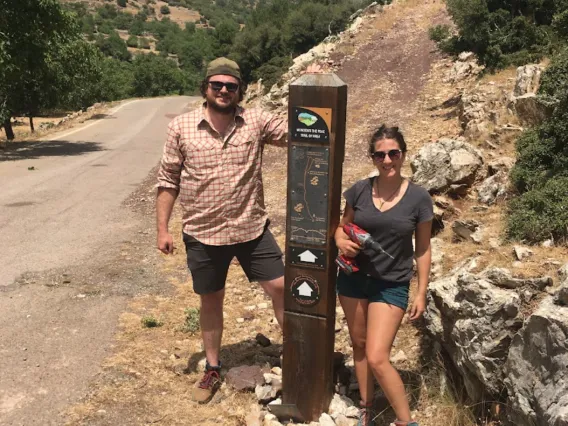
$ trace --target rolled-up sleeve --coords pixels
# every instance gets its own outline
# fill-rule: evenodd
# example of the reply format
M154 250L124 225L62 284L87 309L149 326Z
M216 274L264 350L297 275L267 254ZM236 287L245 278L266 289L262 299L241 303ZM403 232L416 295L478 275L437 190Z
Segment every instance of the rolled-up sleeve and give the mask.
M158 178L157 188L171 188L179 191L181 172L183 166L184 158L183 154L180 148L180 137L181 133L178 120L174 119L168 126L166 143L165 144L157 178Z
M278 146L287 146L288 125L287 120L265 111L263 111L261 115L262 125L262 142Z

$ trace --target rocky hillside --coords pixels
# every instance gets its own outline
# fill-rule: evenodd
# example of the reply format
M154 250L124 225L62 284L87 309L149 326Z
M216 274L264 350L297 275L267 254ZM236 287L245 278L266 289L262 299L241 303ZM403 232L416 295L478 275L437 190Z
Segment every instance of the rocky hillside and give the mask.
M315 59L329 64L349 85L349 134L344 174L344 187L364 176L364 136L382 122L399 125L410 137L410 178L430 191L434 199L436 211L433 276L426 326L428 333L422 344L432 339L448 362L448 372L452 380L463 385L465 399L484 407L478 411L502 423L510 421L517 425L553 425L568 422L568 401L561 396L568 393L567 366L568 307L567 248L548 241L540 247L527 247L504 240L503 223L506 200L515 196L508 183L508 174L515 161L515 141L526 128L540 123L547 115L546 108L536 100L539 81L547 62L508 69L497 74L485 74L471 53L463 52L455 62L440 57L431 64L428 82L421 86L427 69L420 69L420 63L410 62L405 53L420 57L413 49L422 47L413 36L418 34L400 21L394 26L409 37L404 45L377 53L379 46L389 44L390 34L376 34L379 43L359 49L354 60L343 52L347 40L356 39L359 26L365 27L372 14L359 19L337 42L331 40L296 59L288 75L293 79L306 63ZM285 111L287 87L274 87L258 101L265 107ZM369 87L368 81L378 82L375 87ZM443 19L442 13L430 22ZM379 13L393 13L386 8Z

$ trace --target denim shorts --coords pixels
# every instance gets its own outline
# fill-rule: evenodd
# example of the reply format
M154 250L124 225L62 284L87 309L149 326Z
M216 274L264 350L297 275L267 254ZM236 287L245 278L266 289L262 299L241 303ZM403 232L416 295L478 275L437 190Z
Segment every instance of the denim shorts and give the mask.
M370 302L380 302L399 307L405 311L408 305L409 289L409 282L392 282L375 278L363 273L355 273L348 275L340 271L337 280L337 293L342 296L360 299L366 299Z

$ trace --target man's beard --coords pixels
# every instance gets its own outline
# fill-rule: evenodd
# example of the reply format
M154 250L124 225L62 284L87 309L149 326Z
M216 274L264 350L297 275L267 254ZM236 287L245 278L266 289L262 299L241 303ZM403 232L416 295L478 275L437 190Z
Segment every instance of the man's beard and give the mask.
M216 112L222 114L228 115L233 114L235 110L238 103L236 100L225 106L220 105L215 102L215 98L211 99L213 100L207 99L207 106L209 107Z

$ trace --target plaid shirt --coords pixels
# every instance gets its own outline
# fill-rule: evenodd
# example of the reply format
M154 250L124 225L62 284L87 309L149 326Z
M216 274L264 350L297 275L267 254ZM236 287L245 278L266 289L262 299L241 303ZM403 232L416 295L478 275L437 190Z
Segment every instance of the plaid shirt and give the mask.
M267 220L267 213L265 208L261 168L264 143L286 146L287 122L267 112L257 109L245 109L239 106L235 115L235 120L228 128L224 139L207 121L203 107L177 117L169 124L167 138L158 174L158 187L175 189L179 191L180 202L183 210L183 231L204 244L218 246L246 242L254 239L262 234Z

